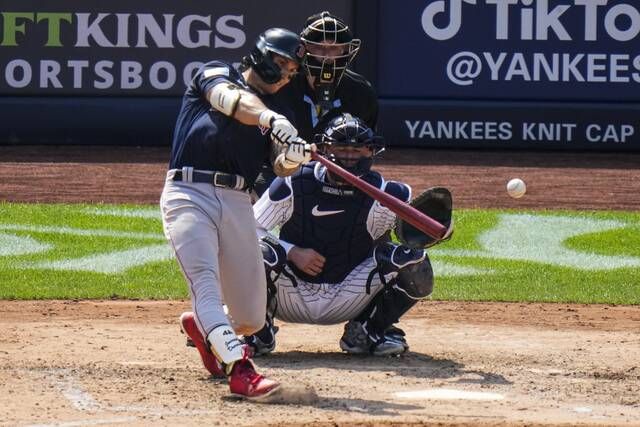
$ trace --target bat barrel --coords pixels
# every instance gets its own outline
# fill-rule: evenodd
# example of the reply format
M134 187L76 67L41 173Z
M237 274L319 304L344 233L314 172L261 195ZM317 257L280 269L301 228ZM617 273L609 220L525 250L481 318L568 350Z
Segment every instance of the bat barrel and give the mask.
M443 238L447 230L445 226L409 205L386 193L357 177L346 170L315 152L311 152L312 159L320 162L330 171L339 176L352 185L379 202L386 207L394 212L398 216L421 231L433 238L439 240Z

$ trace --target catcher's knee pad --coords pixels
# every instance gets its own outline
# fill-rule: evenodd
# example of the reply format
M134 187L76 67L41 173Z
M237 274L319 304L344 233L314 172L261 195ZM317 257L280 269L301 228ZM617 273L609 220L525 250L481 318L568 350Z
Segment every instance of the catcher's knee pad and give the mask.
M424 249L413 249L403 245L396 245L390 242L384 242L377 246L374 252L375 259L379 269L384 275L393 272L398 272L394 286L398 287L411 298L416 299L424 298L430 295L433 289L433 272L430 261Z
M433 270L429 258L424 250L424 259L417 263L411 264L399 270L398 275L396 278L397 287L401 289L410 297L414 299L420 299L428 297L433 292Z
M259 244L262 253L265 270L267 275L267 279L271 279L276 280L278 275L282 272L287 261L287 257L286 250L279 243L276 239L271 236L265 236L260 239Z

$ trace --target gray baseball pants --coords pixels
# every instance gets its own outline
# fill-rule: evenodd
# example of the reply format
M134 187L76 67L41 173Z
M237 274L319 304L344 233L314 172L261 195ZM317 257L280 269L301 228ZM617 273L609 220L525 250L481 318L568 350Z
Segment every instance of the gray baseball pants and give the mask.
M261 253L257 244L256 227L249 193L218 187L206 183L176 182L168 178L165 183L160 202L165 236L169 239L179 264L188 283L193 308L198 327L205 338L215 328L223 324L230 324L237 334L248 335L260 330L264 324L266 312L266 281ZM223 304L227 306L228 316L224 313Z

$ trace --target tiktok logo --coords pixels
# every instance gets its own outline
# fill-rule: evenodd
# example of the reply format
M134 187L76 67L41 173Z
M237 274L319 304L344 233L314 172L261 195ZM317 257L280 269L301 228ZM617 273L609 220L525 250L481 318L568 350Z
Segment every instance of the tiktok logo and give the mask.
M423 29L427 35L436 40L447 40L455 36L461 27L462 21L462 2L476 5L476 0L437 0L428 5L424 10L422 14L421 21ZM435 23L435 16L445 12L445 3L449 2L449 23L446 27L442 28L437 27Z

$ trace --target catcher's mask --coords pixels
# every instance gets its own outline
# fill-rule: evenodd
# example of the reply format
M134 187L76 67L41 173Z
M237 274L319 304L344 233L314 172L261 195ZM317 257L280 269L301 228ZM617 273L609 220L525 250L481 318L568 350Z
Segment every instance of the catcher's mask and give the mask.
M300 64L304 55L304 48L301 43L300 37L291 31L280 28L271 28L259 35L250 54L243 59L244 63L255 71L266 84L274 84L278 82L283 78L283 73L279 65L274 62L274 55L279 55Z
M314 89L318 104L326 110L331 109L335 90L348 66L357 54L361 43L361 39L354 39L349 27L339 18L326 11L308 17L301 35L301 39L306 51L303 63L303 67L308 75L314 78Z
M369 172L373 162L373 157L384 151L384 141L382 137L376 135L362 120L349 114L345 113L331 120L321 134L316 134L314 139L318 152L348 171L357 176L362 176ZM331 176L334 180L343 182L340 178Z

